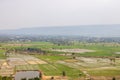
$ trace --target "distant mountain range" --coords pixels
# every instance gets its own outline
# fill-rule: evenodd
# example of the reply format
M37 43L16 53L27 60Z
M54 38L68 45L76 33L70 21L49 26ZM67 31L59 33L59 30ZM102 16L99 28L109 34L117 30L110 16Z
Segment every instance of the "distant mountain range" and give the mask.
M57 27L37 27L29 28L25 28L14 30L0 30L0 34L4 34L15 35L72 35L83 36L98 37L120 37L120 25L83 25L79 26L63 26L59 27L61 26Z

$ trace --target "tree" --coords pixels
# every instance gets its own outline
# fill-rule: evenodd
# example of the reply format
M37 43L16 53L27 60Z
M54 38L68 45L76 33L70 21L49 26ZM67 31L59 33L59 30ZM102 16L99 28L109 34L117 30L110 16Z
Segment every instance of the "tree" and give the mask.
M5 76L1 78L3 79L1 80L7 80L7 76Z
M72 53L73 59L77 58L75 57L75 53Z
M26 78L22 78L21 80L28 80Z
M66 76L66 72L64 70L62 73L62 76Z
M8 77L7 76L7 80L12 80L12 76Z
M36 77L35 76L34 80L40 80L40 78Z
M115 76L114 78L113 76L112 80L116 80Z
M2 76L0 76L0 80L2 80Z

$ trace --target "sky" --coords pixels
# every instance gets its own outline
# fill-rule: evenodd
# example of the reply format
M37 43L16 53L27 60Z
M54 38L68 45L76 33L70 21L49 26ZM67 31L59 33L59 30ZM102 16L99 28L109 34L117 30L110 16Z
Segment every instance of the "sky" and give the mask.
M0 0L0 29L16 29L21 28L36 27L55 26L66 26L83 25L95 25L104 24L102 25L109 24L120 24L120 0Z

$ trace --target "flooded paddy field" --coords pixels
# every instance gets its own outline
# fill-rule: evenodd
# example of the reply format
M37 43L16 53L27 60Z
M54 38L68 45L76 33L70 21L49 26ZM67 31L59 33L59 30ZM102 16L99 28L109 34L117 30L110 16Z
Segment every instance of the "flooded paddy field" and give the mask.
M20 52L19 50L18 53L15 53L13 48L11 50L14 52L12 53L11 51L11 54L5 58L4 59L0 59L0 75L3 76L7 76L14 75L11 77L15 77L16 74L28 71L40 71L44 73L45 78L49 78L44 80L50 80L51 77L54 77L59 78L54 80L62 80L62 73L65 72L66 74L66 78L63 80L88 80L84 78L94 78L94 80L112 80L113 77L116 77L117 80L119 80L120 72L120 59L119 54L120 50L119 46L117 47L101 45L102 44L96 45L98 44L89 44L85 45L79 44L81 45L65 46L62 45L60 46L55 45L51 43L44 44L38 43L33 45L36 47L32 49L43 49L48 54L44 54L36 53L32 52L34 54L29 54L30 52L25 52L24 50L28 49L32 44L29 45L25 44L24 47L21 48L20 44L14 46L11 47L14 47L17 46L17 50L19 48ZM8 45L6 46L10 46L12 45ZM24 78L25 76L21 77ZM67 54L67 55L64 54L68 53Z
M19 71L21 72L17 72L15 75L15 78L13 79L18 80L25 79L29 80L30 79L39 78L40 73L37 71Z
M59 61L57 62L68 66L71 67L78 69L81 69L79 70L83 71L84 74L88 75L88 77L90 77L96 80L112 80L113 77L116 77L117 79L118 80L120 79L120 58L116 58L115 61L116 62L110 62L112 61L108 58L97 58L91 57L93 58L83 57L76 57L76 59L68 59L63 61Z
M1 67L0 65L1 69L0 70L0 75L3 76L7 76L14 75L15 74L17 70L39 70L38 66L36 65L39 64L46 64L48 63L44 61L29 55L14 54L12 54L5 60L0 60ZM22 68L19 67L23 66L22 67ZM23 67L26 66L28 67Z

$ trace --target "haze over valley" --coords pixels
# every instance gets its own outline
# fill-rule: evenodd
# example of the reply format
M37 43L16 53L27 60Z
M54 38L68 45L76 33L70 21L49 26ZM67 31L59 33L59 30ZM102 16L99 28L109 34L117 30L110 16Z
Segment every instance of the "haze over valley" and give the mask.
M1 35L2 34L21 35L60 35L67 36L65 35L71 36L69 35L74 36L78 36L93 37L120 37L120 25L82 25L80 26L55 26L51 27L53 26L49 27L41 27L25 28L18 29L8 30L0 30Z

